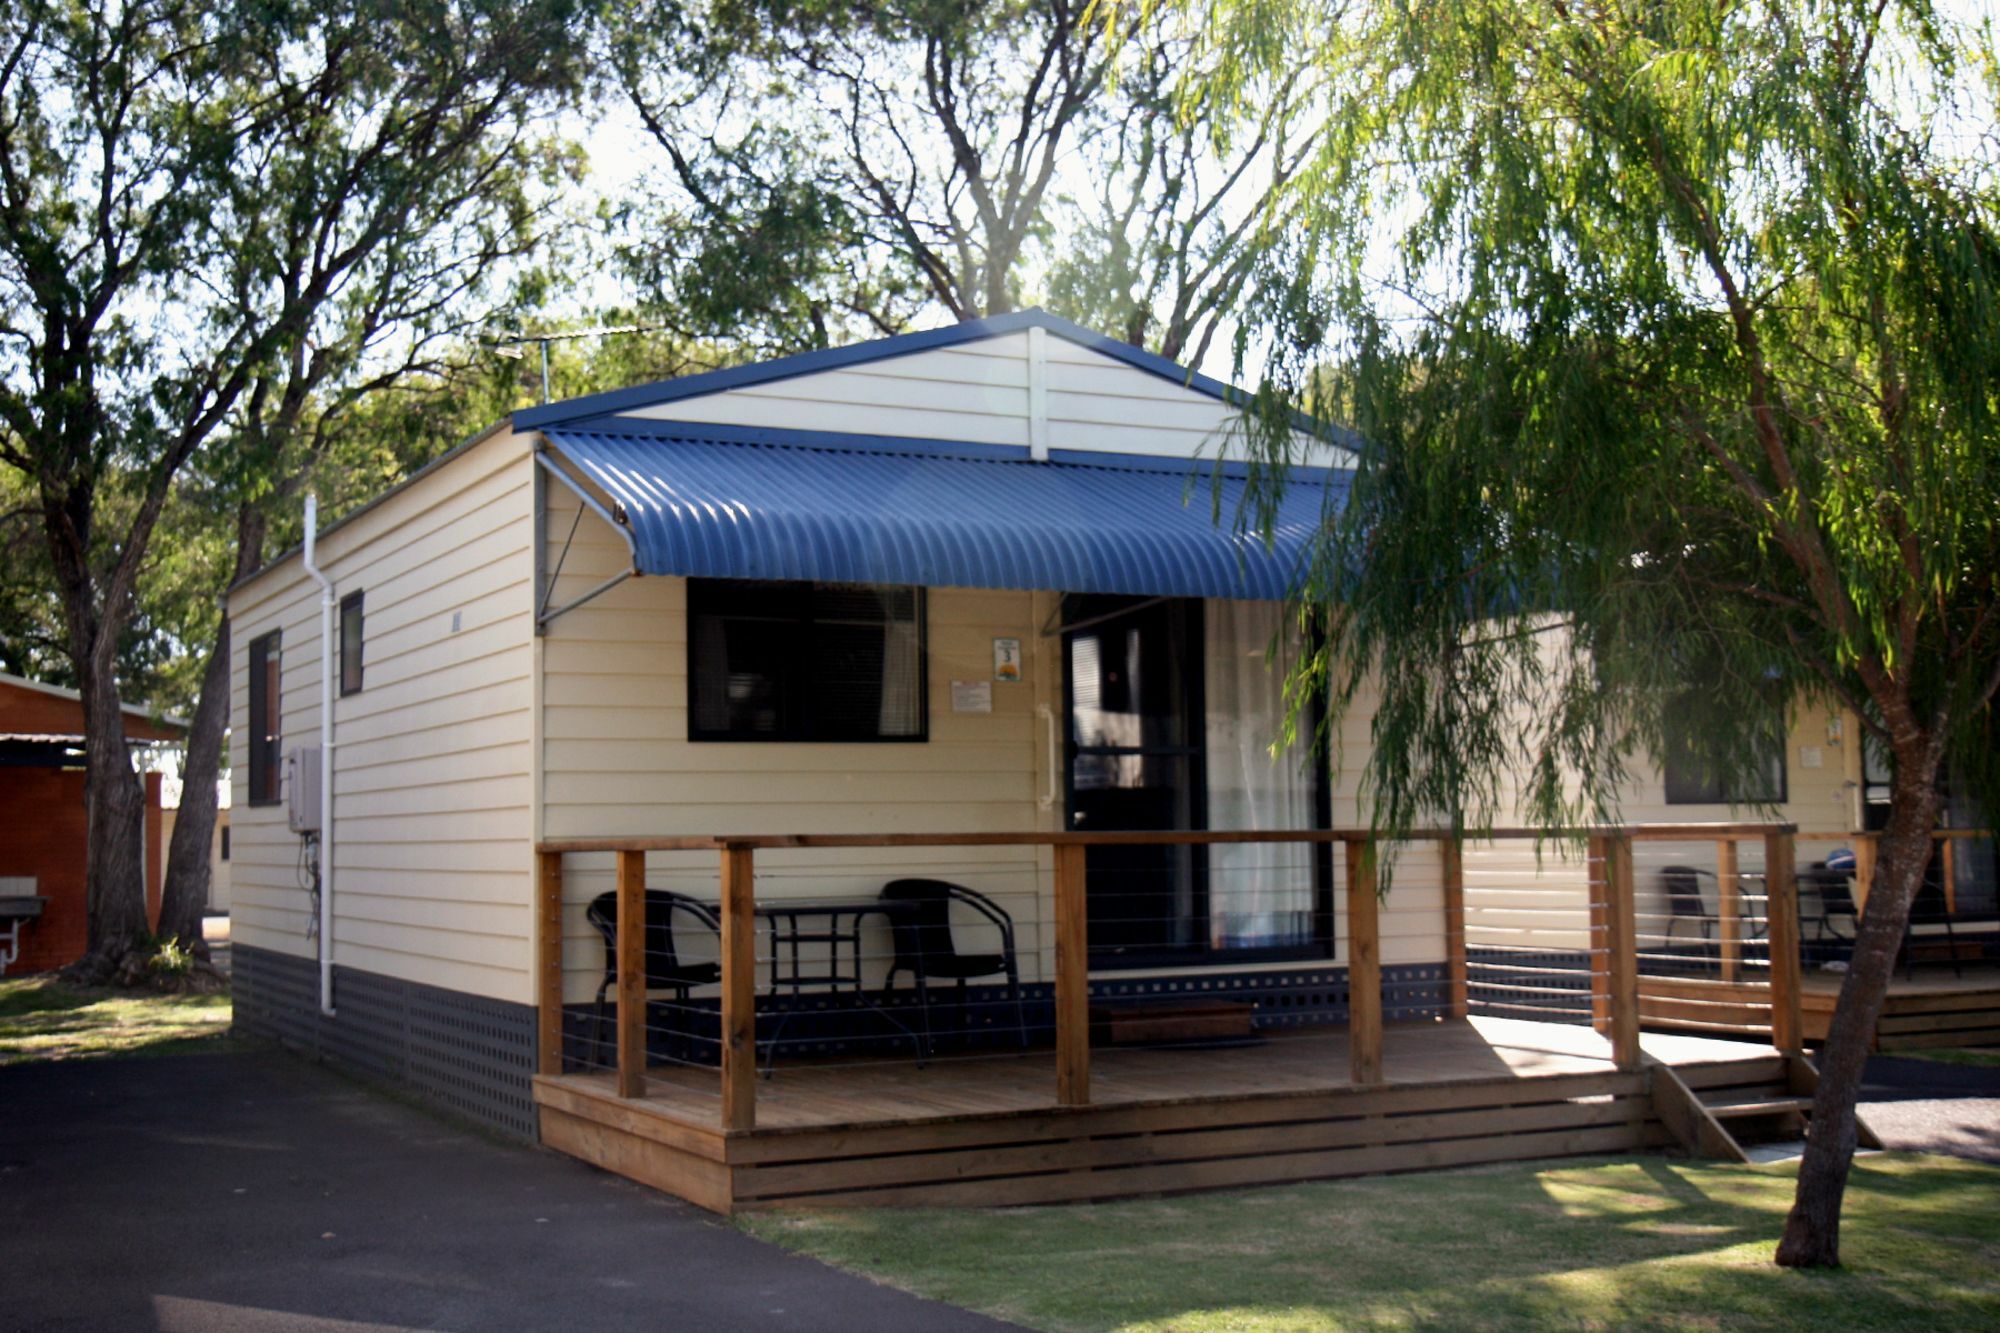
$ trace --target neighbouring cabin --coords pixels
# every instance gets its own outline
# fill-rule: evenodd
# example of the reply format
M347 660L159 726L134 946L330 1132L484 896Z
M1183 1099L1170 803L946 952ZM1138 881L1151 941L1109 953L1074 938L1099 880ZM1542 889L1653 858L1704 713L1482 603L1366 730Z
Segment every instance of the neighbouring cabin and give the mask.
M89 925L86 880L88 836L85 790L84 710L77 692L10 675L0 675L0 975L53 971L78 960L88 947ZM161 808L162 773L148 770L141 777L146 795L142 852L148 913L157 919L170 827ZM153 718L142 706L124 708L124 741L131 748L179 745L186 730L176 719Z
M1648 1067L1687 1065L1696 1084L1798 1098L1797 945L1788 828L1734 825L1729 792L1651 812L1679 841L1649 834L1371 848L1358 834L1363 715L1327 751L1271 749L1285 722L1284 667L1310 643L1283 609L1312 532L1346 495L1346 446L1300 422L1299 455L1269 542L1236 523L1245 474L1223 458L1237 422L1228 388L1036 312L524 410L317 536L319 583L294 551L231 590L234 964L241 1022L427 1094L442 1104L720 1208L824 1194L1029 1201L1695 1139L1704 1110L1660 1106ZM1699 963L1759 992L1694 1032L1639 1036L1641 974L1687 978ZM1778 812L1800 824L1861 828L1825 718L1794 723L1823 745ZM1676 928L1658 867L1741 852L1706 899L1704 939ZM1243 1148L1272 1097L1299 1129L1268 1152ZM1000 1143L1010 1144L1005 1188L965 1183ZM319 827L321 744L332 745L332 820ZM1112 1142L1172 1133L1181 1152Z

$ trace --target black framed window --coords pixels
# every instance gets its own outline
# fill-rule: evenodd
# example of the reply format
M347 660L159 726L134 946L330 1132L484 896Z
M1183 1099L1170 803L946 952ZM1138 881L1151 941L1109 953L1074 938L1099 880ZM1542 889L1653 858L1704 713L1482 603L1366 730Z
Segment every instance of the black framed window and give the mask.
M917 742L927 739L925 602L922 588L690 579L689 584L688 706L691 741Z
M1699 715L1691 700L1681 700L1666 709L1663 762L1666 804L1720 804L1739 805L1780 804L1788 800L1787 736L1782 717L1774 708L1768 715L1743 721L1740 725L1753 727L1756 733L1750 737L1759 758L1754 768L1729 780L1710 756L1714 747L1703 746L1698 727L1715 723Z
M359 692L363 687L364 597L363 590L356 590L344 596L339 604L340 656L339 665L340 694L344 696Z
M249 700L248 781L250 805L257 806L277 804L281 798L282 762L281 632L275 630L253 640L248 647Z

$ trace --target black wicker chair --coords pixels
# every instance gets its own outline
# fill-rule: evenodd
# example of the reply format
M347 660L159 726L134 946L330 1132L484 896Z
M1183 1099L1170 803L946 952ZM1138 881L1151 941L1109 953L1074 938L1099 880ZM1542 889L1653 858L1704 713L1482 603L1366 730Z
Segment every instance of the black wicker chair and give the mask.
M1798 873L1797 880L1801 888L1813 890L1821 909L1815 922L1815 942L1830 938L1849 944L1855 939L1858 915L1852 889L1854 871L1851 858L1844 865L1833 858L1812 864ZM1836 922L1846 922L1845 933Z
M1955 919L1943 886L1941 866L1935 858L1926 871L1912 904L1900 950L1906 979L1913 979L1915 967L1919 961L1930 963L1938 960L1918 957L1926 947L1935 948L1936 932L1927 932L1919 939L1918 926L1942 927L1946 961L1950 964L1956 977L1963 978L1963 967L1956 936Z
M1659 871L1662 890L1668 902L1670 915L1661 940L1671 941L1676 927L1684 920L1697 924L1703 944L1708 942L1717 918L1707 910L1701 891L1701 879L1706 872L1685 865L1667 865Z
M987 897L965 887L943 881L912 878L889 882L879 894L883 900L912 905L890 917L895 956L883 984L892 989L899 973L908 970L916 986L925 1051L932 1049L929 982L934 979L956 980L959 1014L967 1015L967 982L974 977L1005 975L1010 1000L1016 1011L1017 1035L1022 1048L1028 1045L1025 1011L1019 980L1012 916ZM952 904L961 902L999 931L1001 947L998 953L965 954L957 951L951 924Z
M675 916L684 915L719 938L721 924L714 904L666 890L648 890L645 894L645 935L642 943L648 1000L658 991L685 1003L694 987L720 982L720 961L682 962L678 956L674 931ZM596 1017L592 1039L592 1059L599 1059L604 1046L604 1031L609 1018L607 994L616 981L617 893L610 890L594 898L586 910L587 919L605 941L605 971L596 995Z

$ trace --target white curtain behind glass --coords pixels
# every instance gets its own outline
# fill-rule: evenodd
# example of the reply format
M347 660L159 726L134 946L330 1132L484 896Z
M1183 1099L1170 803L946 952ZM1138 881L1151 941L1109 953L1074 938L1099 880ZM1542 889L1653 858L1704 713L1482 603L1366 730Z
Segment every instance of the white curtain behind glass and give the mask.
M884 640L882 665L879 734L883 736L915 736L921 730L921 660L918 625L913 618L898 619L897 603L890 599L885 609L889 618L883 628Z
M1208 827L1218 830L1294 830L1314 827L1313 790L1308 746L1294 746L1273 757L1271 749L1284 712L1283 682L1293 657L1290 633L1276 658L1266 654L1284 617L1281 603L1210 600L1204 605L1207 723ZM1261 948L1307 944L1313 936L1314 851L1306 844L1215 845L1210 850L1210 933L1214 949Z

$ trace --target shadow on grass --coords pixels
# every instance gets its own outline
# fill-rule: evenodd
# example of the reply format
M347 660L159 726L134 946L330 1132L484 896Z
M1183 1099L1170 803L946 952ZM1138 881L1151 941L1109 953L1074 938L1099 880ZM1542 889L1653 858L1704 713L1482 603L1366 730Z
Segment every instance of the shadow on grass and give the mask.
M996 1211L924 1210L766 1216L745 1222L757 1234L907 1288L1045 1329L1280 1329L1438 1324L1484 1328L1627 1325L1924 1328L1995 1324L2000 1314L2000 1170L1947 1159L1885 1156L1857 1165L1849 1199L1843 1272L1800 1274L1769 1262L1795 1182L1790 1170L1629 1159L1534 1164L1086 1207Z
M89 1057L173 1054L229 1048L231 1008L227 995L162 995L73 987L47 976L0 981L0 1065Z

